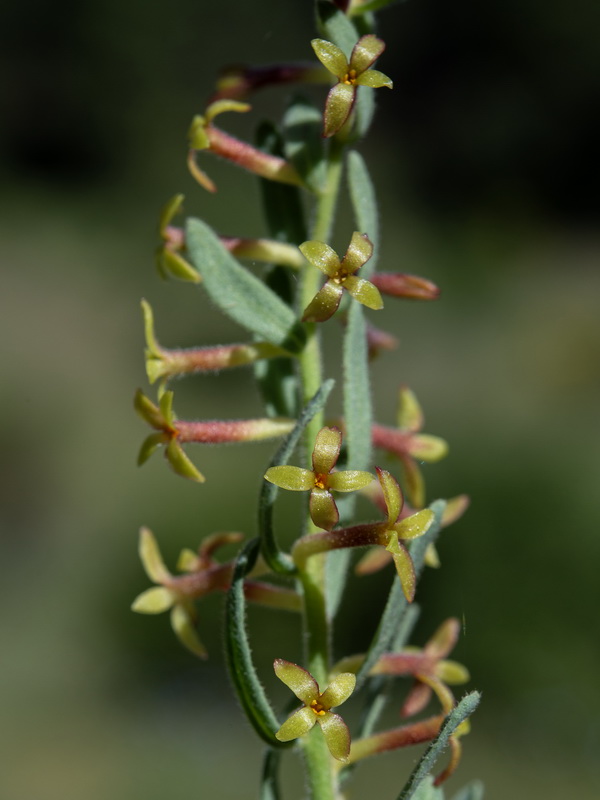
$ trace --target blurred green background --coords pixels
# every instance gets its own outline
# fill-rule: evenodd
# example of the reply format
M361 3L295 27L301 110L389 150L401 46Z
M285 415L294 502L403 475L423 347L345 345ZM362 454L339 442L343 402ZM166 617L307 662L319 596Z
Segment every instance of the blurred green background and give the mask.
M310 2L207 3L173 0L168 6L134 0L53 5L34 0L3 9L1 154L2 380L1 582L0 797L4 800L149 800L255 798L261 748L230 696L219 635L223 598L208 597L201 606L201 632L212 659L199 664L174 642L166 619L131 615L128 604L148 583L136 558L137 530L142 523L153 528L168 560L215 529L255 531L255 497L272 445L190 451L208 480L201 488L176 478L157 456L138 472L134 458L146 430L132 412L133 389L145 385L139 300L144 295L155 307L158 336L168 346L232 342L244 335L212 310L199 288L159 281L153 266L157 213L168 196L183 191L187 212L200 215L225 234L262 235L254 180L208 157L202 162L220 190L212 197L194 185L185 168L185 133L193 113L201 113L221 64L311 58L312 7ZM455 653L484 694L455 787L478 775L486 782L488 800L590 800L599 796L598 587L598 402L600 347L596 156L599 129L593 101L598 89L600 6L589 2L411 0L380 15L380 33L389 45L378 66L395 79L394 94L381 91L374 131L362 147L379 190L383 238L381 268L423 274L443 287L438 303L387 303L382 323L401 339L400 349L375 363L377 419L393 424L398 384L409 383L426 407L427 431L449 439L451 456L426 472L430 497L470 493L473 506L439 545L444 568L428 572L422 584L425 607L414 641L421 644L449 614L463 618L465 633ZM180 416L233 418L261 412L248 372L193 379L176 387ZM391 576L380 574L350 586L337 646L340 655L367 643ZM268 668L273 655L299 659L295 622L253 609L257 659L273 697L283 698ZM351 797L396 797L417 755L406 751L365 764ZM223 127L249 137L256 121L284 109L284 90L257 95L252 119L229 116ZM288 757L285 782L290 800L303 795L298 766ZM341 248L352 230L348 216L338 230Z

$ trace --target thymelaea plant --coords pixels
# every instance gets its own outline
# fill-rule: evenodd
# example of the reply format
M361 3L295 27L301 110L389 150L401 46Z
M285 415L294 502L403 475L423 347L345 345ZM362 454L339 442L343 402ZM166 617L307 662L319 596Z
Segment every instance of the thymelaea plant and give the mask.
M435 301L440 290L425 277L377 270L381 244L375 191L357 143L368 134L373 118L375 89L394 87L391 78L373 67L386 48L375 30L375 15L389 0L320 1L316 4L318 36L306 46L318 59L311 63L229 68L218 81L205 112L194 117L189 132L188 164L192 178L209 193L218 190L203 168L213 153L259 178L266 226L252 238L214 232L207 221L191 218L175 225L183 209L184 195L172 197L160 216L157 262L160 276L198 284L223 314L249 332L247 342L173 350L158 343L151 304L142 301L146 342L146 367L150 383L158 386L156 402L138 390L134 403L139 414L152 430L139 451L140 464L159 448L176 474L199 483L211 482L195 465L192 444L280 440L265 473L258 502L259 536L243 544L235 560L221 563L213 557L218 547L243 541L240 532L206 533L197 551L183 550L174 575L164 563L155 536L145 527L140 534L140 557L153 586L135 599L132 610L150 615L169 610L175 634L194 656L208 657L198 630L197 605L208 592L226 592L224 638L230 674L242 709L267 747L259 796L279 799L278 774L282 749L295 748L303 754L311 800L340 800L341 787L361 760L382 752L429 742L428 748L400 791L399 799L444 797L440 784L455 770L479 695L474 691L457 702L451 688L470 679L466 667L445 658L458 640L460 626L454 617L446 621L422 649L407 645L417 614L418 579L426 565L440 566L434 543L442 529L460 516L469 502L465 496L428 503L422 462L434 462L447 454L446 441L422 431L424 415L412 389L400 387L396 428L375 421L372 403L378 387L371 382L370 359L395 344L392 336L377 328L377 313L386 302ZM264 402L263 416L230 420L180 420L174 410L173 378L237 368L252 368ZM258 677L244 611L249 601L303 617L303 663L291 662L274 641L266 659L302 706L276 711ZM331 642L336 614L344 615L343 590L350 578L383 569L392 560L395 574L379 573L390 585L389 599L379 621L373 620L372 642L366 652L334 658ZM258 88L293 83L325 84L331 88L317 104L295 93L280 123L261 125L255 144L237 139L220 126L224 112L252 113L250 97ZM305 492L306 502L291 550L281 549L272 514L280 489ZM342 323L342 409L331 408L332 370L323 360L322 333ZM407 676L413 683L401 707L402 725L379 730L379 718L391 680ZM344 220L347 249L340 257L330 241L345 174L354 218ZM359 727L352 730L335 708L361 701L367 703ZM360 519L355 500L359 493L373 503L372 519ZM435 776L436 760L449 744L451 761ZM350 560L356 548L371 548L354 567ZM390 471L379 464L385 453L397 459ZM244 259L266 265L256 274L243 263ZM463 791L462 798L481 797L477 787Z

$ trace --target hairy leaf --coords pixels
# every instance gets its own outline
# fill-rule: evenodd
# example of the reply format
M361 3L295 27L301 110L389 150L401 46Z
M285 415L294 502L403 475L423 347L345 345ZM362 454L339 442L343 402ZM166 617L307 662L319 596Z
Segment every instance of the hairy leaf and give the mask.
M371 258L361 269L360 276L367 279L372 275L375 269L379 254L379 234L378 213L374 189L364 160L358 152L351 151L348 158L348 177L349 187L355 220L356 229L362 233L366 233L373 245L373 252Z
M255 564L259 549L259 541L256 537L246 545L238 556L232 577L231 586L227 594L225 618L226 643L226 655L229 672L239 700L250 722L260 737L272 747L279 748L286 746L274 736L280 725L260 683L253 661L246 626L246 604L243 585L245 577Z
M471 692L462 699L446 718L441 727L438 736L431 743L410 776L409 780L400 794L397 800L409 800L418 796L416 792L422 782L432 770L436 762L448 744L450 737L456 730L477 708L481 696L479 692Z
M186 227L186 245L191 258L203 278L206 290L213 301L227 316L259 337L297 353L304 344L304 332L291 309L266 285L236 261L209 226L197 219L188 219Z

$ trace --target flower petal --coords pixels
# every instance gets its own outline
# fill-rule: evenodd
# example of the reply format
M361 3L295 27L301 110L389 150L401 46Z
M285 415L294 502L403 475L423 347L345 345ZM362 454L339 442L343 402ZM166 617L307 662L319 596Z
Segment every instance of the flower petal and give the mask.
M418 460L429 462L436 462L446 456L448 452L448 445L445 440L440 437L424 434L418 434L411 437L409 444L409 451L412 456Z
M434 512L429 509L424 509L403 519L395 524L394 529L400 539L410 539L417 538L427 532L434 520L435 516Z
M309 322L323 322L329 319L335 312L339 306L343 291L341 285L336 284L329 280L323 286L304 311L302 321Z
M449 688L438 678L432 675L418 674L416 677L431 688L436 695L446 714L450 713L456 704L454 696Z
M275 735L278 740L283 742L292 740L300 737L307 733L314 725L317 720L316 714L309 708L305 706L299 709L290 716L282 725Z
M194 654L203 659L208 657L207 651L200 640L188 611L179 603L172 608L171 615L171 624L174 632L181 643Z
M161 432L148 435L143 442L138 453L137 460L138 467L146 462L159 446L165 444L168 440L168 434Z
M348 61L341 49L329 41L317 38L310 42L316 55L320 61L332 74L341 79L343 78L348 70Z
M438 551L433 542L427 546L424 556L424 564L428 567L438 569L441 565L441 563Z
M468 508L470 501L469 495L462 494L448 500L442 516L442 527L447 527L462 517L462 516Z
M403 469L404 484L409 504L416 508L422 508L425 503L425 485L423 476L419 466L413 458L407 457L401 457L401 461Z
M389 525L392 526L397 522L403 507L404 502L402 493L399 485L395 478L386 470L376 467L377 475L382 489L387 510L387 520Z
M359 232L354 232L347 250L342 262L344 268L348 274L354 273L361 267L371 258L373 251L373 245L367 235Z
M140 534L138 552L146 573L150 579L156 583L160 584L169 580L172 577L163 560L156 540L152 532L147 527L141 527Z
M385 49L385 43L373 34L369 34L361 37L355 45L352 51L350 59L350 68L354 69L359 73L363 73L382 54Z
M168 589L162 586L155 586L143 592L136 597L131 607L132 611L145 614L157 614L165 611L172 607L175 598L172 592Z
M454 685L465 683L470 680L470 674L467 668L463 665L457 662L450 660L441 660L436 669L436 673L442 682Z
M309 504L309 510L311 518L316 526L325 530L331 530L339 521L339 513L333 497L329 491L325 489L314 488L311 493Z
M401 386L399 391L398 402L397 425L401 430L407 430L413 432L421 430L424 423L424 417L422 409L413 391L406 386Z
M293 466L276 466L268 469L264 476L268 481L283 489L294 491L305 491L314 488L314 474L308 470Z
M329 477L328 485L331 490L343 492L355 491L363 488L373 481L373 474L363 471L349 470L331 473Z
M327 688L320 697L319 701L323 706L327 710L338 706L345 702L350 696L354 690L356 683L356 675L349 672L339 674L332 680Z
M319 241L307 241L300 245L299 248L303 255L312 265L316 267L329 277L334 276L338 271L340 267L340 261L336 252L328 245Z
M450 617L441 624L427 643L425 649L427 653L438 659L448 655L457 643L460 632L460 621L456 618Z
M416 576L413 563L409 553L405 546L399 541L397 536L394 532L386 549L392 554L398 576L399 576L404 594L408 602L413 602L416 586Z
M352 276L348 276L344 282L344 286L354 299L369 308L375 310L380 310L383 306L383 301L380 292L373 284L366 280Z
M377 70L367 70L358 76L356 80L357 85L367 86L371 88L379 88L384 87L392 89L393 87L393 81L385 74Z
M342 434L340 428L334 427L322 427L316 435L312 458L313 469L315 474L329 474L337 462L340 453L342 441Z
M328 93L326 100L324 115L324 125L323 136L327 138L332 136L340 130L347 120L353 107L356 96L356 86L344 83L337 83Z
M319 698L319 688L317 682L309 672L295 663L282 659L275 659L273 666L277 676L296 696L300 700L307 706ZM314 717L314 712L310 712Z
M165 454L168 461L175 473L181 476L197 482L203 482L206 480L186 454L178 441L174 438L168 443Z
M356 565L355 570L355 575L362 575L371 574L385 567L391 560L391 554L385 550L378 547L373 547L368 551Z
M403 703L400 713L401 717L407 717L414 716L425 708L431 699L432 693L431 687L427 684L416 680L410 690Z
M325 715L316 718L321 727L329 750L332 756L338 760L344 762L348 759L351 741L349 731L346 724L340 716L328 711Z

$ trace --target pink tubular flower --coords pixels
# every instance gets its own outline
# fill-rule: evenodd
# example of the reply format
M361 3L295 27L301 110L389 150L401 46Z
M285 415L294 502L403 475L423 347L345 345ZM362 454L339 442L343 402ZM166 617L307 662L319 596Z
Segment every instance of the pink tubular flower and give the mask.
M320 67L315 67L314 63L289 63L258 66L232 65L222 71L217 81L217 89L215 94L212 98L212 102L222 99L230 99L241 100L251 93L265 87L295 83L313 83L317 84L330 82L328 72Z
M412 506L421 509L425 504L425 489L424 480L418 462L436 462L448 453L448 444L439 437L421 433L424 420L423 412L413 392L403 385L399 392L399 404L397 418L398 428L393 428L376 424L372 425L372 441L374 447L386 450L399 458L403 468L406 493Z
M146 438L142 445L138 457L138 464L143 464L159 446L165 445L165 455L171 466L177 474L198 482L204 482L205 478L197 469L183 451L182 443L212 443L245 442L273 438L287 434L294 428L294 421L281 418L271 418L223 421L219 420L203 421L193 421L177 420L172 408L173 392L168 390L162 394L158 406L151 402L139 389L135 396L134 405L141 417L157 431Z
M203 150L207 150L263 178L299 186L303 184L294 167L284 159L264 152L226 133L212 124L212 120L218 115L226 111L245 112L251 110L249 105L232 100L222 99L210 104L204 115L194 117L189 133L190 147L188 155L188 167L193 177L208 191L216 192L215 183L196 165L196 152Z
M171 625L177 637L185 647L200 658L206 658L207 654L196 630L196 613L194 601L214 591L226 591L230 585L235 562L219 563L212 557L216 550L228 544L237 543L243 538L242 534L234 532L214 534L205 538L196 553L188 549L182 550L176 567L184 574L174 575L167 569L154 536L148 528L141 528L139 542L139 554L146 574L156 585L137 596L132 605L132 611L144 614L158 614L170 609ZM300 599L296 592L278 586L246 579L244 586L245 595L248 600L263 605L289 611L300 611Z
M297 540L292 550L292 557L299 568L304 568L307 559L316 554L338 549L377 545L385 548L392 556L404 594L409 603L414 599L416 584L416 576L411 556L403 542L425 534L434 520L434 513L429 509L424 509L407 518L401 519L403 499L399 484L388 471L375 467L384 494L388 518L384 522L360 524L355 526L326 532L310 534Z
M400 298L419 300L431 300L435 299L439 296L440 292L439 288L432 282L424 278L404 273L380 273L374 274L371 278L371 282L384 294Z

